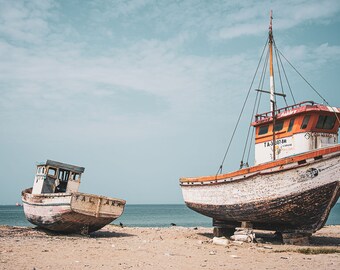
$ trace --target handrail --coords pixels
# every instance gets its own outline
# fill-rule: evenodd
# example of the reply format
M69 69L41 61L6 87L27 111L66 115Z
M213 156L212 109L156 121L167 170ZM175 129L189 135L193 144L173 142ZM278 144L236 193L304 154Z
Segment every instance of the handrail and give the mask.
M275 110L275 115L276 115L284 111L287 111L296 108L304 106L309 104L313 106L315 104L317 104L313 101L304 101L296 104L281 108ZM255 115L255 121L258 121L263 119L266 118L272 117L273 113L272 111L268 112L267 112L260 114Z

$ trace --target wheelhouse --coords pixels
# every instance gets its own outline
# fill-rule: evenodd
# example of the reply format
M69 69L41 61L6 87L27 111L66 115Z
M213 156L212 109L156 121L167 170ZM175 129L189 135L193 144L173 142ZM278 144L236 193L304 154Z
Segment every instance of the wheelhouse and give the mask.
M340 116L340 108L330 107L315 103L311 101L307 101L277 110L275 112L275 125L273 125L273 117L271 112L260 114L255 116L255 120L252 124L255 128L255 165L273 160L273 134L275 131L275 150L276 158L281 158L333 145L338 143L338 136L339 122L336 115Z
M85 169L81 167L54 161L48 160L44 163L38 164L33 186L32 194L60 193L68 193L77 192L80 184L81 176Z

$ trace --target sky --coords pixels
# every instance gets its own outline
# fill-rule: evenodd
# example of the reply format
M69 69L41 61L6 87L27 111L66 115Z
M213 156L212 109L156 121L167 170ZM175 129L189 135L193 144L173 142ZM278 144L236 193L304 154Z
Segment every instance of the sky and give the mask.
M86 167L79 191L125 199L129 204L172 203L183 203L179 182L179 177L214 175L221 162L251 82L268 35L269 13L273 9L273 29L276 45L283 54L323 96L331 105L340 107L340 0L238 1L162 1L150 0L122 1L94 0L90 1L72 0L0 0L0 204L13 204L20 200L21 190L32 186L37 163L49 159ZM238 130L223 167L224 172L238 169L251 116L252 100L255 96L254 85ZM312 100L323 102L297 75L285 66L296 101ZM264 100L262 111L270 110L269 101ZM289 96L286 101L293 103Z

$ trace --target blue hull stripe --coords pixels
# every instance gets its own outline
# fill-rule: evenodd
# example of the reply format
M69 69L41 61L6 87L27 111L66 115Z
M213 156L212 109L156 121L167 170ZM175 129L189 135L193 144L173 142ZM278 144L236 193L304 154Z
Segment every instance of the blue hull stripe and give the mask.
M30 202L23 201L24 204L36 206L70 206L70 203L52 203L46 204L42 203L38 204L40 203L28 203Z

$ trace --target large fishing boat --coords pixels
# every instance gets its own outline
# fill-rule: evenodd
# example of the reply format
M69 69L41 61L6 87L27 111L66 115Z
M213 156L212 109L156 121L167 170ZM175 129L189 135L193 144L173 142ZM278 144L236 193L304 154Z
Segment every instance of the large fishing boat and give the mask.
M85 168L50 160L48 160L44 163L37 164L37 171L34 181L33 188L29 188L22 191L22 199L25 215L29 222L43 228L54 231L66 233L75 233L86 234L98 230L119 217L123 212L125 204L124 200L78 192L81 176Z
M255 165L250 167L243 160L239 170L223 174L222 167L225 157L216 175L202 177L180 178L180 184L186 205L193 210L206 216L213 218L214 233L218 235L222 232L232 231L236 227L246 224L254 228L277 231L287 242L294 237L308 239L310 235L324 226L331 209L338 200L340 193L340 146L338 139L340 108L332 107L323 99L326 105L316 103L312 101L306 101L277 109L276 96L281 96L285 98L286 94L275 92L273 61L273 50L277 56L282 54L276 47L273 36L271 15L270 19L269 36L266 45L268 56L264 62L264 72L269 64L270 80L270 91L261 89L261 82L256 95L269 94L271 108L269 112L254 115L256 120L251 123L255 131Z

